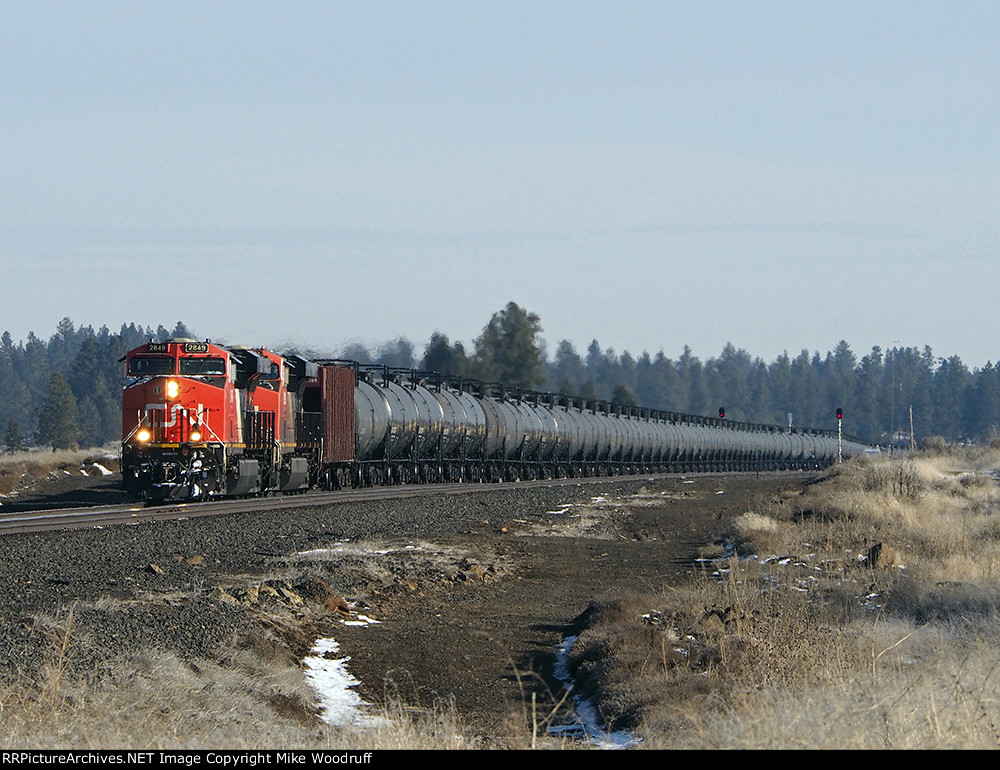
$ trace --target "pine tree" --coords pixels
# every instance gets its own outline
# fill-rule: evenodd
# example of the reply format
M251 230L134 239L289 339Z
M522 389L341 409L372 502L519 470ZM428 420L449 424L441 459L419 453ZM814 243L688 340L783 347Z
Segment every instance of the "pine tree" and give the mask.
M620 384L615 387L610 400L614 403L626 406L637 406L636 398L626 385Z
M77 403L69 385L61 374L55 372L50 378L47 392L38 416L38 438L40 444L51 445L53 449L75 448L79 433L77 422Z
M17 452L23 450L23 442L17 421L12 417L8 422L5 437L5 443L6 447L9 452Z
M490 379L516 387L534 388L542 385L544 356L538 338L541 331L540 317L523 309L511 301L504 309L494 314L480 337L475 340L476 354L484 379Z
M376 354L376 363L383 364L392 368L413 369L416 364L414 357L412 343L404 337L399 337L380 346Z
M578 395L583 382L587 379L587 371L582 360L572 344L566 340L562 340L557 347L553 362L549 368L549 377L555 384L555 389L559 392L570 395Z
M435 332L426 347L420 365L422 370L436 372L447 375L458 376L467 376L469 369L468 357L461 342L457 342L452 345L447 336L439 332Z

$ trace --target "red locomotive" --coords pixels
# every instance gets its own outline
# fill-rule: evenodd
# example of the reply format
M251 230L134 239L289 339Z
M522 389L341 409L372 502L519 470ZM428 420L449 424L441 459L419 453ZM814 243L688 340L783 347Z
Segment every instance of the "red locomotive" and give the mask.
M308 379L317 380L317 366L299 358L285 358L267 350L243 348L227 349L209 342L175 339L164 342L151 342L127 353L123 408L122 471L127 491L146 500L197 499L221 495L248 495L278 490L286 492L304 490L314 482L319 461L319 415L303 413L302 403Z

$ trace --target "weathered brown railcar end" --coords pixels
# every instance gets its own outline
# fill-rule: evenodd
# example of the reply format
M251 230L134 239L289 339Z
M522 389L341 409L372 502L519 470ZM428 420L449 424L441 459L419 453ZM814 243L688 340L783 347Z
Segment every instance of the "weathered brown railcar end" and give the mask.
M355 369L346 367L333 365L322 365L320 369L320 385L322 393L323 423L324 438L323 445L323 464L347 463L355 461Z

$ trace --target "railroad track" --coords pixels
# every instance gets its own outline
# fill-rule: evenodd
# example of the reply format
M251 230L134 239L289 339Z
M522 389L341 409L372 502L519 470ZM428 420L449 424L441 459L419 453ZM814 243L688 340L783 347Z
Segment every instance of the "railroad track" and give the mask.
M613 476L553 479L496 483L407 485L331 491L312 491L304 494L145 506L139 503L0 513L0 535L136 524L158 521L229 515L254 511L278 510L380 500L414 498L430 495L461 495L513 489L550 486L577 486L682 476L686 474L653 474L634 476ZM743 475L736 473L719 473L706 475Z

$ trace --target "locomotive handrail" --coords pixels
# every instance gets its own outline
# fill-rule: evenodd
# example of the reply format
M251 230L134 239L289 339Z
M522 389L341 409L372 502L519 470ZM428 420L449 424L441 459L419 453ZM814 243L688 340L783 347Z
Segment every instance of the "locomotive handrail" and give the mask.
M140 411L137 413L138 421L136 425L125 438L122 439L121 444L123 445L133 438L133 437L138 431L146 418L146 414Z
M203 412L199 410L198 416L199 420L199 424L203 425L209 432L216 441L220 443L224 443L211 426L207 420L202 420L202 416Z

